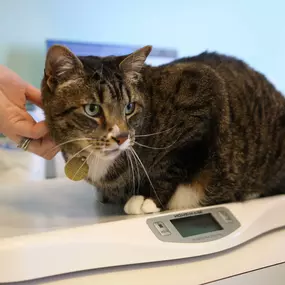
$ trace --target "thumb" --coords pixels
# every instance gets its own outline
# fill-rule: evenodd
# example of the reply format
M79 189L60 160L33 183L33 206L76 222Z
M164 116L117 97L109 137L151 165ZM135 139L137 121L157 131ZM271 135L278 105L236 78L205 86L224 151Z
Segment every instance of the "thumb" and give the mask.
M42 107L42 101L41 94L40 90L29 84L27 84L26 87L25 94L27 99L31 102L35 104L39 107Z

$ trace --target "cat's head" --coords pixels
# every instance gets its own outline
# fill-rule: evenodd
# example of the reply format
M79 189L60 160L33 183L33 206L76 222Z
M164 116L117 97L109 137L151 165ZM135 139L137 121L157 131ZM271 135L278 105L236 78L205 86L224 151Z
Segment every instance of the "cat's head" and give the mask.
M98 57L78 57L65 47L56 45L49 49L46 57L45 72L42 82L43 106L47 123L52 137L57 144L62 144L61 148L65 154L66 158L69 158L77 153L82 156L91 155L107 160L113 160L121 153L134 143L136 128L140 125L145 104L143 91L137 87L140 83L140 75L146 59L151 51L151 46L147 46L136 51L130 55L122 56Z

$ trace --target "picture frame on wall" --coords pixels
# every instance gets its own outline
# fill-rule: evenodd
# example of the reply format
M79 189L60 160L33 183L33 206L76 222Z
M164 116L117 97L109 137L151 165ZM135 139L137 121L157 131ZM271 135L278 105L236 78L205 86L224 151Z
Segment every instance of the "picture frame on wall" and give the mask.
M80 56L101 56L101 57L113 55L116 56L129 54L140 48L144 46L144 45L139 46L125 45L112 44L96 43L91 43L70 41L56 40L52 39L48 39L46 42L47 49L54 45L61 45L65 46L71 50L75 55ZM153 47L151 52L147 59L146 63L155 66L165 64L174 60L178 58L178 53L176 49L166 48Z

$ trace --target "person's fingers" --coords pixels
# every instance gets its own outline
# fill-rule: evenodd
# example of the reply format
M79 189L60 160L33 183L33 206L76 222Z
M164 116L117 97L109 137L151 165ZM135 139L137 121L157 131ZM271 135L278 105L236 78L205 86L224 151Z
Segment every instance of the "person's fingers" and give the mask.
M29 84L27 84L26 88L25 93L27 100L28 100L33 103L37 105L37 106L42 108L42 101L41 94L40 90L33 86Z
M60 150L52 140L49 136L46 136L40 139L32 140L29 144L27 150L28 151L40 156L48 160L52 159ZM22 139L22 137L17 135L8 133L4 133L5 137L6 136L17 144L19 144Z
M6 112L5 119L6 121L4 125L3 123L2 130L4 132L14 133L18 135L35 139L38 139L48 133L48 129L45 123L46 122L41 122L37 123L31 115L25 110L23 110L16 106L13 106L8 109L7 107L5 111Z
M15 123L12 128L14 132L20 136L35 139L39 139L45 136L49 131L46 125L45 121L42 121L37 123L34 121L27 120L23 120Z
M27 149L30 152L32 152L48 160L52 159L59 151L59 149L49 136L45 136L44 138L36 140L31 141Z

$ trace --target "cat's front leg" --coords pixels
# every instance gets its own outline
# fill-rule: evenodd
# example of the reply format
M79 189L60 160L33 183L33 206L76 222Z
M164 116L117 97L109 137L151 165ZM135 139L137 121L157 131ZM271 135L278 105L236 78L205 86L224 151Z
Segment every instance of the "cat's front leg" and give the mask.
M131 197L125 205L124 209L126 214L141 214L156 213L163 210L178 210L198 208L206 205L206 201L209 204L211 200L211 195L207 192L214 193L218 191L213 188L213 186L208 184L208 172L202 172L199 176L190 183L180 183L176 184L161 180L152 180L156 182L153 188L148 188L145 186L139 190L141 195ZM205 191L206 188L209 191Z
M139 190L139 195L135 195L131 196L124 206L124 210L126 214L132 214L132 215L156 213L166 209L167 203L173 194L174 190L175 190L175 186L168 182L164 180L152 179L152 185L148 181L142 185Z
M154 199L153 199L149 197L148 198L143 196L144 195L133 195L126 203L124 207L124 210L126 214L132 215L147 214L160 212L161 208L158 207Z

